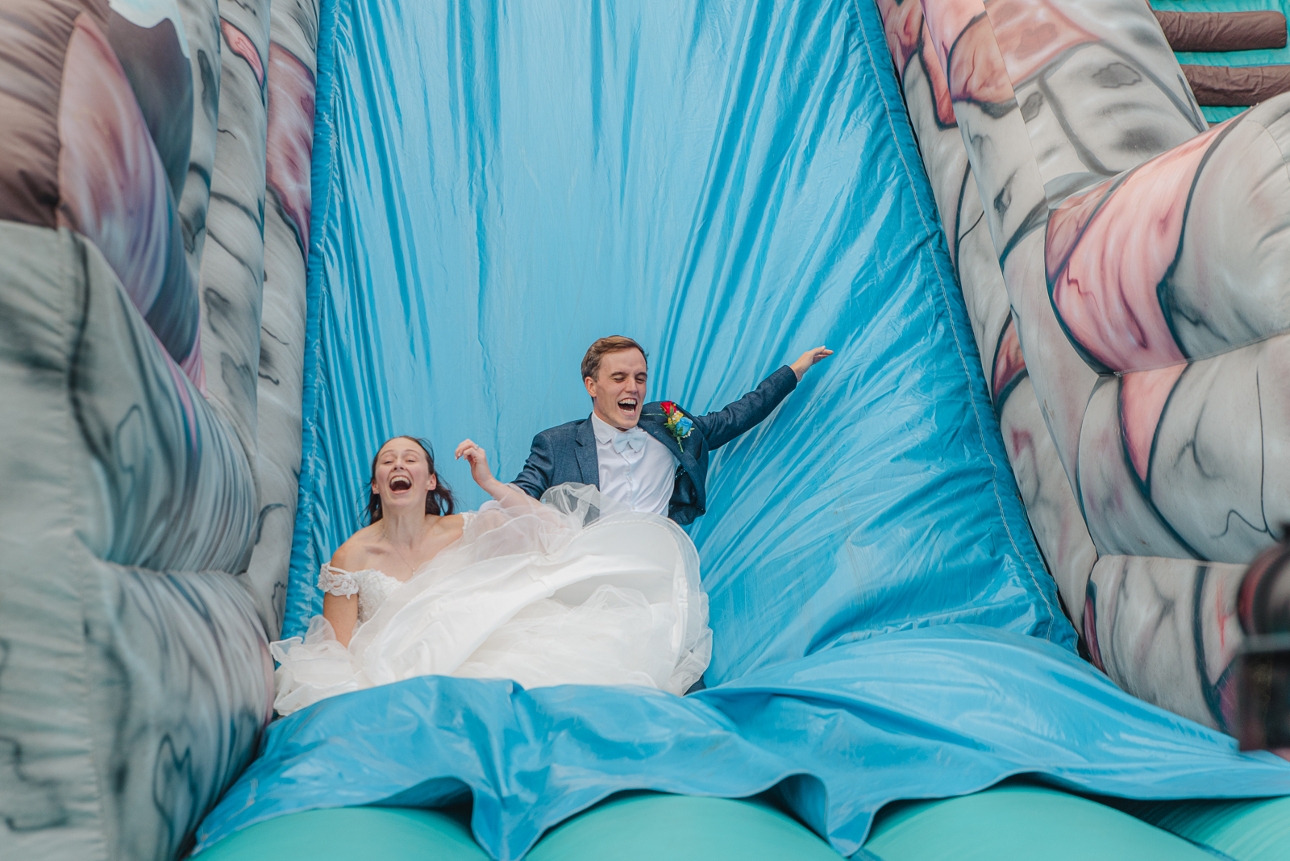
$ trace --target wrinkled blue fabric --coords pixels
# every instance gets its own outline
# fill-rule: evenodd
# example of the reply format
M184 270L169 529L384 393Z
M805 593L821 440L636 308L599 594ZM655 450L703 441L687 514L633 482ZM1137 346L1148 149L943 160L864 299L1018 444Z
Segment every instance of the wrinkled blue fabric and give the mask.
M315 222L301 497L284 635L298 634L321 605L315 571L358 525L371 456L391 434L426 435L444 456L465 436L482 443L503 480L516 475L535 432L590 412L577 364L592 339L615 332L636 336L651 352L649 394L701 411L727 404L804 349L824 343L836 350L763 425L719 451L710 471L709 513L690 528L701 555L715 644L705 693L682 699L642 689L566 687L521 692L510 683L428 677L332 699L272 725L259 758L201 827L200 845L282 812L351 804L434 805L471 791L476 837L497 858L517 858L544 829L622 788L743 797L775 785L798 814L845 853L858 848L883 802L971 793L1015 773L1038 773L1057 785L1142 799L1290 793L1290 767L1269 758L1237 756L1231 740L1121 694L1081 661L1019 503L875 9L867 0L632 2L421 3L356 0L325 5L314 193ZM440 468L468 508L483 501L463 466L441 456Z
M748 796L778 785L784 803L846 856L862 847L876 810L893 798L924 798L972 793L1011 775L1032 774L1055 787L1142 799L1271 795L1290 793L1290 765L1270 754L1240 755L1233 739L1125 695L1075 655L1036 638L973 626L949 625L908 631L839 646L681 699L658 691L570 686L524 691L510 682L424 677L331 699L273 724L258 758L198 831L199 851L232 831L276 815L319 807L371 804L435 806L473 794L472 830L481 846L497 859L519 859L545 830L616 791L632 789L733 797Z
M719 451L709 474L709 513L691 529L702 559L716 641L709 685L852 639L934 622L969 622L1075 642L1029 531L986 394L978 357L876 15L869 2L561 2L422 4L358 0L335 9L334 88L323 117L334 153L322 199L318 362L310 386L297 553L284 634L298 634L321 606L316 569L357 526L372 457L384 438L406 432L434 442L446 478L471 508L484 498L450 452L466 436L482 444L503 481L516 476L537 431L590 413L578 368L585 348L598 336L622 332L641 340L650 354L649 398L674 399L696 413L722 407L813 345L835 348L767 422Z

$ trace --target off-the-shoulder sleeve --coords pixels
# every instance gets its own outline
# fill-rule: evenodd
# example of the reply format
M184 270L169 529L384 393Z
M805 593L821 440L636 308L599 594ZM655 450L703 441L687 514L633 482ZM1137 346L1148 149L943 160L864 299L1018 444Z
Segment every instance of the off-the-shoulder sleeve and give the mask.
M348 597L359 593L359 584L354 574L325 564L321 566L318 585L324 592L341 597Z

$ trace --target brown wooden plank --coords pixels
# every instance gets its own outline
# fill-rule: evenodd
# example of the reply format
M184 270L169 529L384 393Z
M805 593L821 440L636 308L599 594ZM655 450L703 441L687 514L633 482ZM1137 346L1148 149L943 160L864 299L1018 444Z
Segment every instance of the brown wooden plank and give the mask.
M1172 49L1176 51L1199 52L1218 52L1242 50L1282 48L1287 45L1287 23L1282 12L1268 11L1238 12L1177 12L1153 10Z

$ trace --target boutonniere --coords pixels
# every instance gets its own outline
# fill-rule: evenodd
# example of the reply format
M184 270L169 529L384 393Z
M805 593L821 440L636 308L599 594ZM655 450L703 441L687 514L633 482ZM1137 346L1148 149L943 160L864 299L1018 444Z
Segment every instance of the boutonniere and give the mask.
M688 417L671 401L665 401L660 404L663 411L665 427L677 441L679 449L683 452L683 440L689 436L693 429L693 420Z

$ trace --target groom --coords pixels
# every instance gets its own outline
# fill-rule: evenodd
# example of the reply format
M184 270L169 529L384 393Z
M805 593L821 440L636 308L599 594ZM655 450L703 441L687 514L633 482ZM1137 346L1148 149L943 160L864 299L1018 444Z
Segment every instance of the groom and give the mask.
M545 430L533 439L529 459L513 483L536 499L549 487L568 482L596 485L603 494L634 509L667 516L684 526L706 511L706 482L709 453L756 426L792 391L808 369L833 352L823 347L808 350L791 365L782 366L747 395L718 411L695 417L669 401L644 403L648 366L643 348L629 337L613 336L596 340L584 355L581 367L584 384L593 404L592 416Z

